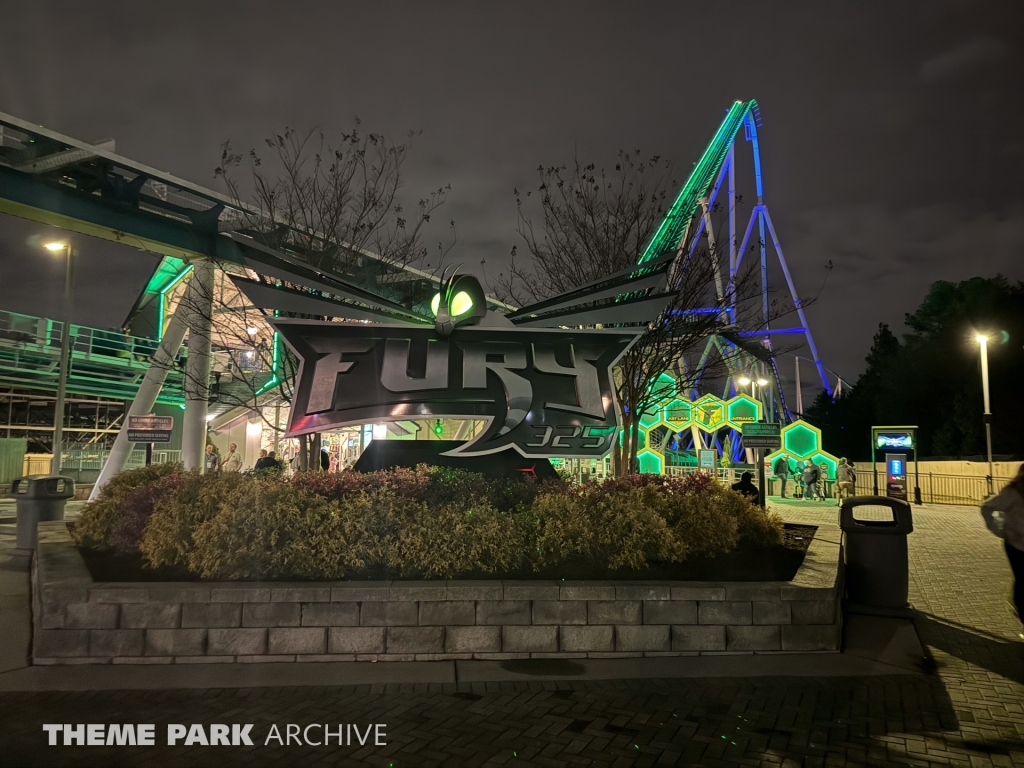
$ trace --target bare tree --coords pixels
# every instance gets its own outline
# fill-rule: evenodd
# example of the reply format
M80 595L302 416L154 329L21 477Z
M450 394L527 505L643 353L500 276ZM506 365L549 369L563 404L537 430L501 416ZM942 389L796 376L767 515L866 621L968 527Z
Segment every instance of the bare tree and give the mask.
M225 181L230 194L245 212L238 228L259 234L267 245L294 253L318 269L340 275L358 273L380 282L427 255L422 242L423 229L436 209L444 203L450 186L442 187L419 199L414 210L407 212L398 196L403 182L402 170L411 145L399 144L377 133L363 133L357 117L353 129L334 144L318 131L300 133L290 128L265 140L266 152L262 154L253 149L248 152L249 181L244 186L235 173L243 164L243 156L232 149L230 143L223 144L221 162L215 173ZM243 186L251 187L252 204L248 204ZM407 138L411 141L417 133L410 131Z
M524 195L515 189L518 211L518 231L527 256L517 259L517 248L513 249L511 266L496 279L495 290L503 300L520 306L565 291L637 265L666 211L670 167L656 156L645 163L638 153L619 152L613 171L598 170L593 163L538 168L540 185ZM666 289L673 294L661 316L645 327L643 335L617 365L615 379L624 439L612 454L616 472L636 472L640 418L649 408L673 395L687 393L703 381L717 380L736 370L745 355L765 360L769 351L745 334L793 310L773 300L769 319L760 312L758 278L753 269L740 270L725 283L720 279L719 256L713 244L721 240L695 241L697 227L688 228L688 240L679 244ZM530 199L536 200L542 214L536 226L527 209ZM671 371L676 383L668 384L660 375Z
M348 279L410 306L423 297L395 294L404 285L411 285L403 269L427 255L421 238L433 212L444 203L450 184L418 200L412 213L407 213L400 199L402 171L410 147L375 133L363 133L357 117L354 127L334 144L318 132L299 133L290 128L265 140L266 152L249 151L246 159L225 142L216 175L223 179L239 213L235 221L226 222L235 229L253 235L268 246L296 256L317 269ZM210 339L214 352L210 398L223 405L251 409L273 430L284 430L261 406L271 400L290 405L298 363L285 345L275 345L273 330L264 320L262 309L253 307L231 283L228 274L242 274L236 265L216 262L217 276L210 296L184 292L180 300L192 303L191 313L210 311ZM300 436L299 468L319 466L319 435ZM250 271L242 276L275 283ZM243 181L237 172L244 167L249 175Z

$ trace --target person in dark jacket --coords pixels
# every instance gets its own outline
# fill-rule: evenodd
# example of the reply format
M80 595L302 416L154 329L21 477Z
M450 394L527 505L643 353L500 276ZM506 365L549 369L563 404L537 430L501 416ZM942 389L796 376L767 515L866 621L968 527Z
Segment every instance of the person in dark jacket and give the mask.
M756 504L759 499L759 488L752 482L753 476L751 472L743 472L740 481L732 485L731 489L743 495Z
M777 478L781 479L781 498L786 499L786 488L790 473L789 463L786 456L781 456L776 459L773 470Z
M320 454L320 464L321 470L325 472L329 470L330 466L330 455L326 447L322 447Z
M802 474L802 479L804 487L804 500L815 500L819 497L818 484L820 476L820 470L809 459L805 464Z
M276 461L272 458L269 457L266 450L261 450L260 455L253 468L255 470L261 470L272 469L277 467Z

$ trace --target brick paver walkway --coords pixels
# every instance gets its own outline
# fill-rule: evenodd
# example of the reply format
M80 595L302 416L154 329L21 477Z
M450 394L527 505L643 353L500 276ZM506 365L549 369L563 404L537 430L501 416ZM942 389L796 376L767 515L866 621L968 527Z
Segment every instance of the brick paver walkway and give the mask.
M442 766L883 765L1024 766L1024 643L1014 642L1019 628L1005 603L1010 574L998 541L985 530L975 508L915 508L916 531L911 538L911 600L921 613L918 629L936 662L935 674L850 679L780 678L511 683L216 690L4 694L0 704L0 765L161 765ZM224 723L251 722L260 745L270 724L387 723L388 747L250 747L50 748L40 752L42 722L156 723L159 737L167 722ZM836 522L837 508L792 502L781 509L793 522Z

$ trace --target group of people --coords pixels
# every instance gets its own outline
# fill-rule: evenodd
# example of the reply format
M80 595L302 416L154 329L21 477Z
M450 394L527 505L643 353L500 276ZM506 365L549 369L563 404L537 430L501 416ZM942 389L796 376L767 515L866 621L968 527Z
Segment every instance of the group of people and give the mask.
M205 472L209 474L215 472L232 472L237 473L241 471L243 466L243 461L235 443L230 443L227 454L222 458L217 455L212 444L207 444L205 456ZM275 470L280 468L275 451L260 450L259 457L253 466L253 470Z
M791 470L787 457L781 455L776 461L773 467L774 473L781 482L781 498L786 498L787 483L792 475L800 497L809 501L824 500L824 494L819 486L821 479L821 470L809 460L804 462L802 466L798 463L795 470ZM844 497L853 495L855 489L856 479L855 469L846 458L842 458L836 470L836 497L841 501Z

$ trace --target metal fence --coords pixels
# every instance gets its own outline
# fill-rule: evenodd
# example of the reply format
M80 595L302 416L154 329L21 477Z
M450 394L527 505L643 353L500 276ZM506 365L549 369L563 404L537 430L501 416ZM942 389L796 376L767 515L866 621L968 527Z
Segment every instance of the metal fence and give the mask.
M908 496L913 501L915 486L920 489L921 501L928 504L979 505L992 494L998 492L1010 481L1010 477L995 477L990 479L984 476L957 475L927 472L919 474L916 478L913 473L908 474L907 480ZM857 470L856 493L860 495L873 495L875 491L875 474L870 470ZM878 491L884 496L886 479L883 472L878 474Z

